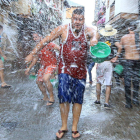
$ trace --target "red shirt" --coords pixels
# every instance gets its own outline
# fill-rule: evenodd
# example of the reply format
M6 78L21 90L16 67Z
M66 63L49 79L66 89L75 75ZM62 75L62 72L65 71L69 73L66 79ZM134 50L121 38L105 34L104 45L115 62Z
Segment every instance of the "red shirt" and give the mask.
M68 36L66 42L63 44L62 45L60 49L59 60L59 64L58 71L59 75L60 73L64 73L68 74L74 78L81 79L86 78L86 65L87 51L88 47L86 37L84 31L84 27L81 31L78 36L75 36L72 31L70 24L68 27L69 28L68 32Z
M52 43L47 44L39 53L39 58L41 66L42 64L45 68L46 67L50 65L57 65L57 61L56 56L54 49L54 46L55 44L51 42Z

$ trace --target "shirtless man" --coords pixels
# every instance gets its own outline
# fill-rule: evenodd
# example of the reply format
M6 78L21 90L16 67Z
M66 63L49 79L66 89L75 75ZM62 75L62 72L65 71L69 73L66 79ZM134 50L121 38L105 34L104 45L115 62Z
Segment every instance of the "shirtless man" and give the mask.
M83 10L79 9L75 9L72 14L71 23L72 24L58 26L58 27L53 30L50 35L45 37L33 50L30 54L30 55L26 57L25 61L29 63L32 59L35 53L37 53L40 49L44 47L45 43L49 43L49 42L54 40L59 37L61 37L62 41L59 57L58 74L59 85L58 88L58 95L61 115L62 125L60 129L56 134L57 139L58 138L62 138L67 130L68 132L67 123L68 115L69 111L69 107L71 102L73 103L73 116L72 133L72 137L75 138L80 137L80 133L77 131L77 127L82 108L83 98L85 88L86 78L86 62L88 45L87 43L87 39L89 39L90 43L89 45L92 46L96 45L98 41L97 40L97 36L96 32L93 28L85 26L84 21L85 21L84 17L84 13Z
M125 93L126 103L125 107L128 108L132 108L131 99L131 79L132 77L133 89L133 100L132 100L134 105L138 106L139 104L138 98L139 86L139 78L140 62L140 53L137 47L136 48L135 39L135 35L136 25L132 24L131 23L128 27L129 34L124 35L121 39L120 46L121 44L121 50L123 45L124 46L125 54L125 61L126 59L124 66L124 75L125 89ZM138 47L140 47L139 45Z
M57 66L57 62L56 55L54 51L54 49L59 50L60 48L59 46L51 42L52 43L47 44L47 46L46 46L40 51L38 55L34 56L32 63L29 66L26 70L25 73L27 76L29 73L29 72L33 66L37 63L38 59L40 62L40 66L41 66L39 70L38 71L37 81L36 82L40 90L44 96L41 100L48 101L47 104L49 106L53 104L54 102L53 85L51 84L50 79L56 70ZM42 35L37 32L35 33L33 33L33 40L39 43L42 39ZM51 97L49 99L46 93L46 89Z

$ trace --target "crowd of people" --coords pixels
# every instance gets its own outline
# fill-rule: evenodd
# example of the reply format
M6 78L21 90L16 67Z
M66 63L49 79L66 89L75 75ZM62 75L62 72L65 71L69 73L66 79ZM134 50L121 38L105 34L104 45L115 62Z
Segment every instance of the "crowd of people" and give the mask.
M70 108L70 103L74 104L72 110L73 115L72 128L72 137L76 138L80 137L80 133L77 129L78 123L80 116L82 107L85 88L87 72L88 68L89 76L89 81L92 85L92 76L91 71L95 64L92 59L86 56L90 56L89 51L90 46L95 46L99 42L107 42L111 49L111 54L102 62L97 64L96 71L96 89L97 99L94 103L98 105L101 104L100 100L101 86L102 84L106 86L104 107L107 109L111 109L111 104L110 106L109 100L111 93L111 89L113 74L113 63L115 63L120 56L122 50L124 47L124 60L125 60L123 65L124 69L124 77L125 97L126 101L125 108L132 108L132 103L137 106L139 106L139 87L140 73L139 75L140 67L140 47L138 42L139 38L139 34L135 33L136 27L134 24L130 24L126 27L130 33L123 36L120 41L115 41L115 36L117 32L111 25L107 25L102 29L98 31L91 27L86 26L85 23L84 13L82 9L75 9L72 14L71 23L66 25L61 25L54 29L50 34L43 38L41 34L36 31L33 35L35 42L36 40L37 45L25 59L26 63L32 62L26 70L24 74L28 75L30 70L36 63L39 59L40 67L38 71L37 83L39 88L44 96L42 100L47 101L47 106L51 105L55 102L53 94L53 87L50 80L56 71L58 72L58 95L59 103L62 125L56 134L57 139L61 139L68 130L67 124L68 116ZM52 42L59 37L61 38L61 42L59 46ZM131 102L131 78L133 85L133 98ZM55 54L55 49L59 51L59 56L58 61ZM47 90L49 94L49 98L46 92Z

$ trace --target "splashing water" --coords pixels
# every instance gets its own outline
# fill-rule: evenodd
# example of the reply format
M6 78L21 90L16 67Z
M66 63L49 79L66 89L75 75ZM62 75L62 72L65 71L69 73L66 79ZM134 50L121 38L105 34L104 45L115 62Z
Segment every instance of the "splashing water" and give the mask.
M16 35L16 31L11 28L10 26L4 25L3 28L4 29L3 32L7 35L8 39L10 42L10 47L12 47L12 49L13 49L15 54L16 54L17 57L19 57L19 55L17 51L15 46L16 42L14 41L16 41L15 37Z

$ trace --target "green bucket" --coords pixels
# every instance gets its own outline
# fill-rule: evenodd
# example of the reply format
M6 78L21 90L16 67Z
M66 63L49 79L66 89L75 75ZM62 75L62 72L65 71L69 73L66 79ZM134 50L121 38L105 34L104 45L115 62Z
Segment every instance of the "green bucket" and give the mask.
M115 72L120 75L123 71L123 66L119 64L117 65L116 66L114 69Z
M97 57L92 55L91 57L92 57L93 62L98 63L104 62L106 58L99 58Z
M98 44L94 46L92 46L90 47L90 51L92 55L92 60L97 63L101 63L101 62L105 61L106 57L111 53L111 49L110 48L106 43L102 42L98 42Z

